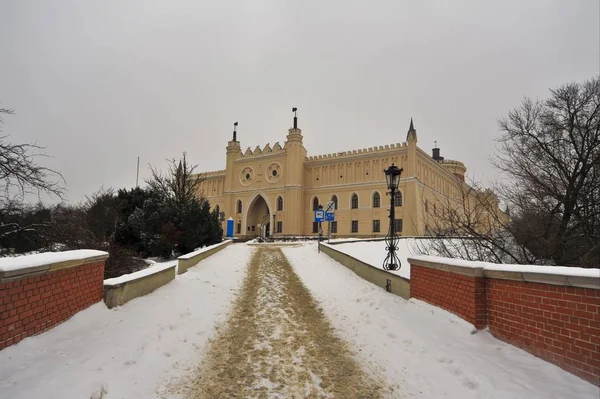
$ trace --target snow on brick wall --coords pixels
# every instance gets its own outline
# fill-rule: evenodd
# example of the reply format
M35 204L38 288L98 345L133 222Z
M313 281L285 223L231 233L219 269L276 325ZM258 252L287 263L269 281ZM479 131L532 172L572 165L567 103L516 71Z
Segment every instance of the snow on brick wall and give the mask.
M478 329L486 327L487 319L485 307L485 283L484 278L457 274L415 265L411 265L411 281L410 292L412 297L425 301L454 313L473 324Z
M103 292L104 260L68 268L61 269L43 274L26 277L9 281L0 282L0 350L18 342L24 338L47 330L71 317L76 313L102 300Z
M597 385L600 384L600 290L488 278L486 282L488 318L489 328L492 334L498 338L517 346L570 372Z
M448 310L473 324L479 329L487 327L495 337L521 348L578 376L596 385L600 385L600 288L584 288L538 282L511 280L498 275L491 277L481 268L484 277L468 276L468 269L462 265L436 264L430 261L411 263L411 296Z

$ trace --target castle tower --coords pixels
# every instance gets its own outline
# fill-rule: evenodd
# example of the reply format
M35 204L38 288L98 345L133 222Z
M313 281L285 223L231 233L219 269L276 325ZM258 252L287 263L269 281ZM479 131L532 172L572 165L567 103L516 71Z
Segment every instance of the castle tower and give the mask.
M234 161L241 157L242 155L240 143L237 139L237 130L238 122L234 122L233 139L228 142L226 149L226 171L234 171ZM235 215L235 205L234 201L230 195L226 195L225 204L225 210L228 215ZM224 183L224 193L226 194L231 192L233 188L233 175L227 172Z
M289 129L285 146L286 153L285 192L285 200L287 204L287 209L299 211L293 212L286 212L284 223L286 227L286 231L293 232L293 234L306 234L307 232L303 231L304 221L303 189L304 171L304 162L307 155L307 152L303 145L302 129L298 128L297 107L292 109L294 113L293 127Z
M419 187L416 180L417 172L417 159L418 155L417 146L417 132L414 126L413 120L411 117L410 125L408 130L406 139L408 147L408 158L407 167L402 178L411 179L405 183L405 190L404 197L405 201L404 208L405 221L403 234L408 236L415 235L421 235L424 228L424 220L420 213L422 208L421 197L419 194Z

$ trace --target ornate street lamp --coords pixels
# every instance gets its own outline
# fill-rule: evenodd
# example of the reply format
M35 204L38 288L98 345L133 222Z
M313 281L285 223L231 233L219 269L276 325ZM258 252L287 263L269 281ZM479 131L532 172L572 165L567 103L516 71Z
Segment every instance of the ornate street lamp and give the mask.
M390 203L390 211L389 215L390 221L389 225L390 225L388 234L385 239L386 245L386 250L388 253L383 263L384 270L397 270L401 267L401 263L397 255L399 238L396 233L395 228L395 196L398 189L401 174L403 169L396 166L393 164L384 171L386 178L387 186L390 193L391 202Z

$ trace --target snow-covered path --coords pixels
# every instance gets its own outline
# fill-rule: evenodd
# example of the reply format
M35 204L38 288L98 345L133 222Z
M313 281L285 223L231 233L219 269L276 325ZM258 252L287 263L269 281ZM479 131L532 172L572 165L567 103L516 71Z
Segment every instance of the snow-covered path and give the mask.
M43 334L25 339L18 344L0 351L0 398L22 399L49 398L65 399L74 398L157 398L170 380L178 378L196 366L201 359L207 341L213 334L214 325L224 319L244 275L253 248L244 245L233 245L212 256L165 286L146 296L138 298L120 307L108 310L102 302L81 312L66 322Z
M295 248L283 248L284 253L303 282L309 289L341 337L351 344L363 367L381 376L398 391L393 397L440 398L557 398L599 399L599 388L572 375L513 346L498 340L484 330L472 335L473 326L448 312L419 301L407 301L367 282L324 254L318 254L314 243Z
M262 246L251 259L247 275L229 319L212 343L204 362L197 372L174 387L176 391L181 391L183 397L203 399L226 398L380 398L384 387L371 376L367 375L351 354L346 344L335 335L329 323L280 250L275 246Z

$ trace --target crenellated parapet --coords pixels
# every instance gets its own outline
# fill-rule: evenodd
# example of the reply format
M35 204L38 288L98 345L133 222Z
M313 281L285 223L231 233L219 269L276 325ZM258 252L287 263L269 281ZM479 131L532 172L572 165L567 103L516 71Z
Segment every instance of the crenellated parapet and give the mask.
M224 178L226 174L226 170L217 170L219 171L214 171L198 173L197 175L201 178L206 179L218 178L220 177Z
M263 148L257 145L253 151L250 146L246 150L242 155L243 158L265 155L276 153L284 152L285 151L277 141L272 148L268 142Z
M394 150L402 149L407 147L407 142L402 142L404 143L399 143L372 147L355 150L346 151L321 155L309 156L307 161L316 161L325 159L338 158L358 155L379 153Z

